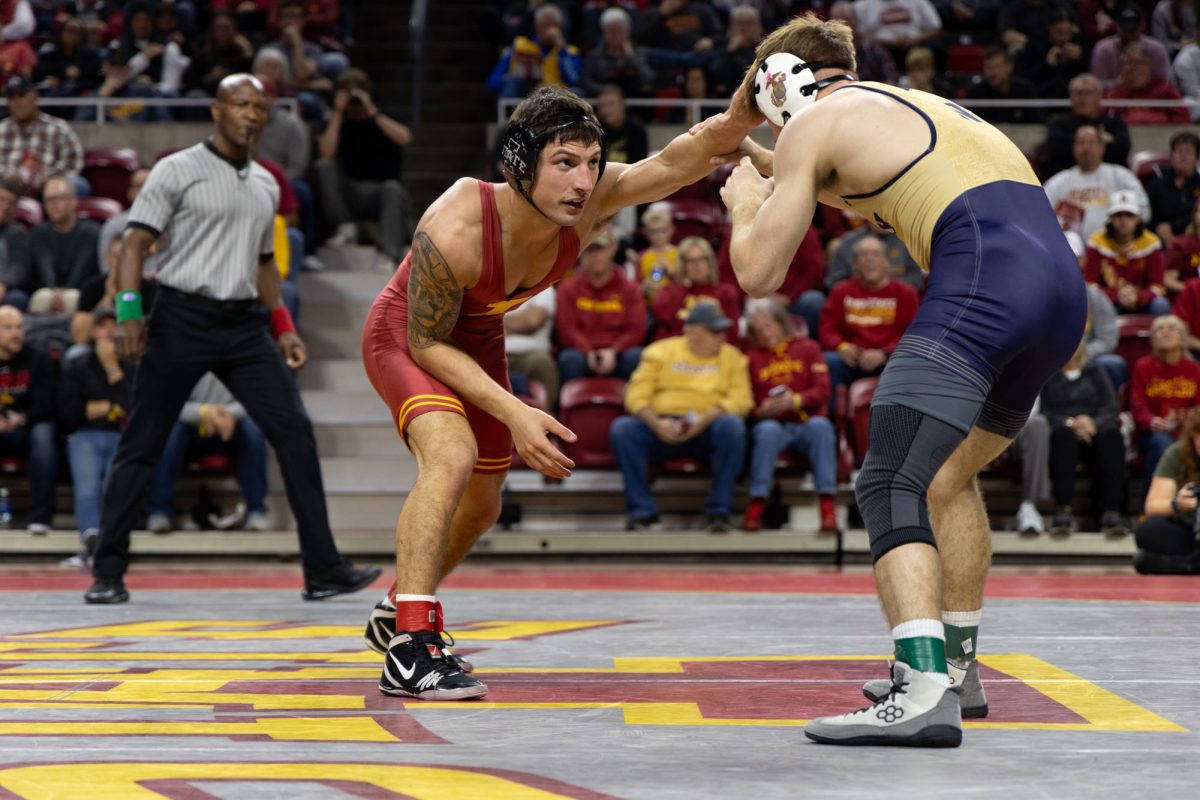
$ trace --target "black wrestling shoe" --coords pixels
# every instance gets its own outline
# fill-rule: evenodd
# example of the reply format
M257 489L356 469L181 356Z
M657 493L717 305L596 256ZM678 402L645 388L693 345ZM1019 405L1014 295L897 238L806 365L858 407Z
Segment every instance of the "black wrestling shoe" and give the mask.
M380 654L387 654L388 643L395 634L396 620L396 609L385 599L377 603L371 613L364 634L364 641L370 649ZM440 632L443 642L443 654L466 674L474 671L473 664L450 649L455 643L451 634Z
M89 604L115 604L127 602L130 596L121 578L98 578L84 596L85 602Z
M488 689L482 682L469 676L445 655L442 639L436 631L398 632L390 641L379 685L380 692L387 695L432 700L462 700L478 698L487 694Z
M314 601L326 599L337 595L357 592L368 586L381 575L382 570L377 567L356 568L347 562L343 563L335 568L317 575L305 573L305 587L301 597L305 600Z

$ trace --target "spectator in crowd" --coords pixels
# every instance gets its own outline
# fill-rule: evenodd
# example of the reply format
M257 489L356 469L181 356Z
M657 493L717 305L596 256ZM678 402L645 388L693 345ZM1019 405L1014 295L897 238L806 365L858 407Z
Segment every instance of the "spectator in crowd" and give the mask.
M652 95L655 76L640 51L633 43L631 35L632 23L628 12L620 7L609 7L600 15L601 41L593 47L584 60L581 86L586 96L598 96L607 85L617 85L625 96L642 97Z
M724 36L724 27L710 3L695 0L661 0L656 7L652 6L643 11L635 28L635 39L643 46L649 65L655 69L677 69L704 65L711 58L714 47Z
M97 263L100 271L107 274L109 270L109 265L107 259L113 241L119 239L123 233L128 222L129 211L141 190L150 171L146 168L140 168L132 174L127 190L127 205L125 209L106 220L100 228L97 244Z
M1191 223L1197 197L1200 197L1200 174L1197 170L1198 157L1200 153L1200 137L1190 131L1179 131L1170 140L1170 165L1156 166L1154 178L1147 189L1151 210L1151 224L1156 233L1168 247L1176 235L1182 234Z
M1015 521L1016 530L1023 536L1035 536L1045 532L1045 521L1037 506L1039 502L1050 501L1051 491L1049 472L1050 427L1046 417L1040 413L1040 404L1035 404L1033 411L1007 452L1019 459L1021 471L1021 497Z
M736 290L731 285L720 282L715 254L709 242L701 237L691 236L684 239L678 244L680 271L677 281L660 287L650 307L656 323L653 338L657 340L680 335L691 311L696 305L707 302L717 304L726 318L733 319L739 315L740 307ZM730 342L736 341L736 330L730 330Z
M879 43L892 52L895 57L902 58L912 46L930 43L938 37L942 30L942 22L930 0L857 0L855 6L859 26L855 32L857 36L863 36Z
M304 14L302 25L302 31L307 38L318 40L324 37L334 38L341 6L352 6L354 2L345 0L304 0L303 6ZM268 27L272 29L283 27L280 16L285 4L271 0L268 13Z
M299 296L295 280L302 267L306 242L303 234L298 227L298 204L296 196L280 165L273 161L258 157L257 151L251 151L257 163L270 173L279 189L279 199L274 220L274 233L275 261L281 278L280 287L283 301L294 319L298 323L299 311Z
M1149 201L1140 181L1127 167L1101 162L1103 144L1099 130L1095 126L1085 125L1076 129L1074 150L1076 166L1055 174L1045 182L1044 188L1064 230L1076 232L1086 240L1106 227L1112 195L1121 191L1133 192L1137 199L1138 217L1144 221L1149 221Z
M912 286L891 278L883 243L874 235L865 235L854 246L854 277L835 284L820 314L820 337L833 386L848 385L861 377L879 374L915 316L919 300L917 292Z
M14 213L23 188L20 182L11 177L0 178L0 304L13 306L24 312L30 299L24 288L29 281L31 269L31 252L30 235L24 225L14 219Z
M80 290L86 281L99 273L98 246L99 229L94 222L77 217L77 199L72 181L55 177L45 182L43 199L48 219L33 230L31 246L33 265L33 292L29 304L30 313L72 314L77 308Z
M692 66L684 69L678 80L681 90L681 99L688 100L706 100L711 96L708 87L708 74L704 66ZM698 116L689 108L677 107L668 111L664 121L669 124L693 124L714 115L720 109L712 108L706 108L702 106L698 111Z
M101 63L101 50L87 42L83 22L76 18L69 18L63 24L54 42L44 45L38 53L37 64L33 72L33 81L41 87L41 92L50 97L76 97L93 92L102 82Z
M532 38L517 36L510 47L505 49L487 81L488 89L503 98L515 98L524 97L540 85L560 85L577 91L582 82L582 64L579 49L568 43L564 30L563 13L556 5L548 3L538 7L534 14L535 34Z
M605 132L607 148L607 159L611 162L632 164L645 158L648 154L647 133L641 122L628 116L624 93L619 86L610 84L600 88L596 102L596 114Z
M1108 213L1108 221L1105 228L1092 235L1087 242L1087 260L1083 276L1089 284L1097 284L1114 304L1119 314L1146 313L1158 315L1169 313L1171 303L1166 299L1163 278L1165 260L1161 240L1147 229L1139 215L1140 197L1128 190L1112 193Z
M1115 100L1182 100L1181 96L1177 89L1166 80L1151 76L1150 63L1144 44L1133 41L1120 54L1120 69L1117 81L1105 92L1105 98ZM1186 109L1180 105L1173 107L1144 107L1136 106L1115 108L1113 112L1131 125L1186 124L1190 118Z
M772 490L777 459L781 453L791 450L805 454L811 464L815 491L818 495L821 532L836 532L838 528L835 505L837 454L836 431L826 413L832 393L828 371L819 344L811 338L796 336L786 310L771 298L750 301L746 311L749 371L753 400L748 504L742 527L749 532L761 529L763 513Z
M1103 38L1116 34L1118 30L1116 19L1125 0L1080 0L1076 4L1082 33L1085 41L1089 46L1093 46Z
M562 383L588 375L607 376L629 379L640 361L646 329L646 309L639 286L617 269L613 260L618 244L610 231L604 231L590 242L581 254L579 267L575 275L559 284L555 327L560 348L557 359L559 375Z
M1185 417L1179 439L1165 450L1155 470L1144 507L1145 518L1135 528L1135 540L1138 548L1133 560L1134 569L1143 574L1200 574L1200 541L1196 537L1197 489L1200 484L1200 412L1192 410Z
M318 141L320 158L314 168L326 221L332 226L348 226L349 240L355 239L354 220L371 216L379 219L379 247L393 268L402 258L405 245L410 237L409 194L401 182L404 150L412 141L412 134L408 127L380 110L372 97L370 80L362 70L351 68L340 75L332 114Z
M1192 100L1200 100L1200 44L1192 40L1184 46L1175 58L1173 64L1174 76L1183 97ZM1190 117L1193 122L1200 121L1200 105L1190 106Z
M997 100L1022 101L1037 98L1037 90L1030 81L1014 73L1013 59L1006 49L1000 46L992 46L983 55L983 76L975 80L967 90L967 98L974 100ZM973 108L973 112L984 120L994 123L1028 123L1040 121L1040 109L1026 103L1020 106Z
M266 33L268 20L271 8L277 0L212 0L211 4L213 11L228 11L234 14L240 29L259 42ZM278 19L276 18L276 30L278 27Z
M89 335L90 343L80 356L65 360L58 401L58 415L63 426L71 432L67 439L67 453L73 484L75 518L79 530L84 558L90 557L98 538L101 496L115 453L121 430L125 427L132 404L132 388L136 365L118 359L115 346L116 321L114 309L108 306L95 309Z
M1163 453L1177 438L1180 427L1188 411L1195 407L1200 389L1200 366L1187 355L1185 348L1187 329L1185 323L1173 314L1156 318L1150 328L1152 353L1138 359L1133 368L1130 384L1130 408L1137 430L1141 435L1140 449L1144 459L1143 502L1156 466Z
M732 323L714 303L701 303L693 308L686 319L683 335L656 341L645 349L641 363L626 388L625 403L627 414L612 422L610 440L623 480L628 519L627 530L647 530L659 524L658 508L649 487L648 464L674 458L696 458L709 461L714 483L704 506L708 531L721 534L731 529L734 483L742 467L746 445L745 417L753 406L746 356L724 340Z
M117 121L171 121L173 117L168 108L161 106L147 107L137 99L160 97L148 76L139 80L131 65L126 47L120 41L114 41L104 50L101 68L103 80L96 92L97 97L106 99L117 98L129 98L129 103L106 107L105 118ZM97 116L96 106L79 106L74 117L78 121L94 121Z
M1079 530L1072 508L1077 470L1081 457L1094 467L1093 492L1093 507L1099 511L1099 530L1109 534L1128 532L1123 514L1124 501L1125 446L1117 416L1118 410L1114 389L1103 370L1088 361L1085 340L1070 361L1046 384L1040 396L1041 410L1050 426L1050 470L1055 511L1051 531L1065 534Z
M37 63L37 57L27 40L35 34L35 18L29 0L5 0L0 6L0 80L16 73L27 77Z
M197 383L171 432L152 478L146 529L156 533L166 533L174 529L174 503L176 484L187 455L221 454L229 457L235 465L245 507L244 530L265 531L269 526L265 500L267 489L266 459L267 453L265 436L229 391L212 372L207 372Z
M264 74L259 77L271 105L266 124L258 141L257 158L274 162L280 166L289 184L289 192L294 195L298 206L296 224L288 223L292 227L298 227L304 239L303 268L317 270L324 268L315 254L317 238L316 219L316 207L312 189L306 179L311 157L311 138L309 129L298 116L274 103L278 95L278 85Z
M1009 0L1000 10L997 23L997 29L1000 35L1000 43L1012 52L1016 52L1028 46L1036 50L1046 50L1048 43L1048 32L1050 24L1057 13L1064 9L1071 12L1071 4L1064 0Z
M1090 71L1107 87L1119 81L1121 67L1121 55L1130 44L1141 43L1152 79L1168 83L1172 80L1171 62L1166 49L1162 43L1145 33L1144 17L1141 10L1134 3L1126 3L1117 13L1118 32L1098 41L1092 51Z
M14 75L5 83L5 95L8 101L9 117L0 122L0 173L14 177L20 181L26 194L39 195L44 183L49 176L64 175L76 181L81 189L87 182L77 176L83 165L83 148L77 135L65 121L41 112L38 106L38 91L27 79Z
M679 250L672 241L675 231L671 210L668 204L657 203L652 205L642 214L641 221L642 231L648 241L648 247L631 260L637 265L636 273L646 299L652 301L663 286L679 279Z
M1089 282L1086 286L1088 301L1088 315L1084 337L1088 359L1106 372L1114 389L1118 392L1128 379L1128 366L1122 357L1115 352L1118 341L1117 313L1112 301L1100 286ZM1067 232L1066 237L1082 269L1087 269L1087 246L1077 233Z
M91 329L94 321L93 312L99 308L114 306L116 294L114 269L118 266L123 242L121 238L114 238L101 262L106 271L86 281L80 291L78 305L70 321L70 337L75 344L68 348L63 356L64 362L76 356L85 354L91 341ZM151 265L157 265L159 258L158 254L151 254L145 261L142 285L143 304L145 309L153 308L157 287Z
M164 0L155 5L153 9L156 33L164 42L173 41L186 51L188 47L188 36L194 37L197 32L195 28L195 12L194 7L189 0ZM188 29L185 33L181 12L186 8L189 19Z
M820 240L820 236L815 227L811 226L796 251L783 282L770 297L792 314L804 319L806 329L804 333L815 338L821 311L825 301L824 277L826 273L826 263ZM731 263L731 227L727 226L722 239L721 248L717 259L720 284L733 288L740 303L747 297L738 282Z
M919 292L924 289L925 275L895 231L882 229L868 220L861 225L853 229L831 244L829 265L825 275L825 286L830 292L837 283L853 277L856 245L865 237L875 237L881 241L888 266L888 274L894 279L908 284Z
M1018 51L1015 67L1017 74L1029 80L1036 88L1037 96L1051 98L1067 97L1070 81L1087 69L1086 51L1079 37L1079 30L1069 9L1059 8L1054 11L1047 33L1049 45L1044 48L1029 44Z
M868 37L855 35L854 40L856 55L857 74L860 80L880 82L898 85L900 76L891 53L879 43ZM837 0L829 8L829 18L842 20L852 29L858 29L857 16L853 2L849 0Z
M1150 31L1152 36L1166 47L1170 56L1174 57L1185 44L1195 41L1197 29L1197 9L1193 3L1182 0L1159 0L1154 6L1151 16Z
M139 92L129 92L130 96L165 98L179 97L183 86L183 74L190 62L179 43L162 37L156 30L151 9L148 4L134 2L127 10L125 21L126 32L119 49L128 67L128 82L139 87ZM154 112L154 119L167 121L173 118L168 108L161 107Z
M934 55L933 51L926 47L912 47L904 57L905 70L904 75L899 78L899 84L902 88L919 90L940 96L949 98L955 96L955 90L948 82L937 76Z
M750 5L740 5L733 8L730 13L727 41L723 47L716 48L708 69L709 87L712 95L718 97L730 97L741 83L746 71L755 62L755 48L763 33L763 27L758 9Z
M1172 306L1171 314L1181 319L1187 328L1186 341L1186 347L1193 356L1200 355L1200 278L1192 277L1187 280L1182 291Z
M191 53L191 61L184 75L184 85L189 92L195 92L202 96L214 97L220 81L229 75L250 71L255 49L248 38L239 31L236 16L227 10L213 11L208 34Z
M1071 79L1069 86L1070 111L1052 116L1047 125L1046 148L1050 175L1072 168L1075 163L1074 147L1076 134L1079 128L1085 125L1091 126L1097 130L1101 140L1103 162L1123 166L1127 164L1131 146L1131 139L1127 124L1120 118L1107 113L1101 107L1102 89L1098 80L1089 73L1083 73Z
M1200 202L1193 207L1190 223L1183 233L1174 237L1167 249L1165 260L1164 283L1169 296L1177 296L1184 291L1185 282L1198 275L1200 266Z
M320 114L320 94L330 91L334 86L333 81L350 66L349 58L343 53L336 51L324 51L320 46L305 36L306 10L304 0L280 0L275 9L279 39L264 44L264 48L277 50L289 60L291 87L306 106L306 117L315 118Z
M27 462L33 500L33 505L27 528L30 533L41 535L50 530L55 504L55 484L58 471L57 440L55 421L56 369L49 355L35 348L26 346L22 312L11 306L1 306L0 311L0 456L24 458Z
M555 327L556 303L556 289L549 287L515 310L506 312L503 319L509 378L514 395L530 396L530 380L539 381L545 387L548 409L552 414L557 413L560 378L557 365L551 353L551 335Z

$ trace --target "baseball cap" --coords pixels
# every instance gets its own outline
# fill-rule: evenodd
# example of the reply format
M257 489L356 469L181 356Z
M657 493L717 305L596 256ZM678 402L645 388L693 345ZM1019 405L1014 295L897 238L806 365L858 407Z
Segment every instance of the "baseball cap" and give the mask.
M1121 8L1117 15L1117 24L1122 30L1131 31L1135 29L1142 23L1143 19L1142 12L1137 6L1128 4Z
M1137 193L1131 190L1120 190L1111 194L1109 199L1108 214L1110 217L1117 213L1126 212L1140 217L1141 213L1140 205Z
M4 92L6 97L17 96L26 94L35 90L35 85L23 76L18 74L10 77L4 85Z
M704 302L698 304L692 308L685 320L685 324L702 326L713 332L722 332L730 327L732 321L724 316L720 308L712 303Z
M612 244L613 240L612 236L609 230L605 229L598 234L592 241L588 243L585 249L600 248L608 247Z

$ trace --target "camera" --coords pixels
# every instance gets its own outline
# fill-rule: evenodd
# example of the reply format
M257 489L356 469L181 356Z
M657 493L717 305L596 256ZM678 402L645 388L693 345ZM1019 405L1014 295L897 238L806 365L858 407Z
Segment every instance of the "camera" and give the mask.
M776 397L781 396L788 391L788 387L785 385L778 385L771 388L768 392L768 397Z

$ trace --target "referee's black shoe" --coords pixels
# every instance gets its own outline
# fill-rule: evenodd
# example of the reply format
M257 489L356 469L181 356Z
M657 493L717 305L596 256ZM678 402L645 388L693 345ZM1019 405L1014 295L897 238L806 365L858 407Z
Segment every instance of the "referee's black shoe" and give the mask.
M89 604L115 604L127 602L130 596L121 578L98 578L84 595L85 602Z
M318 574L305 572L305 587L301 598L311 601L322 600L338 595L356 592L368 586L381 575L382 571L379 567L356 568L347 562L344 562L337 567Z

